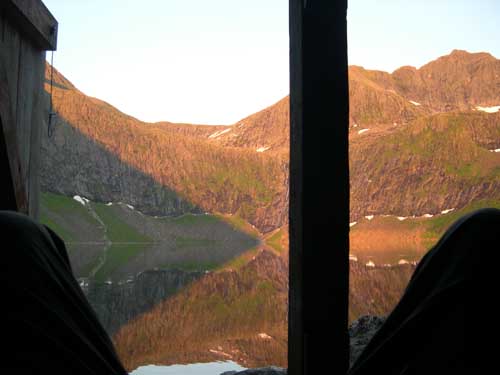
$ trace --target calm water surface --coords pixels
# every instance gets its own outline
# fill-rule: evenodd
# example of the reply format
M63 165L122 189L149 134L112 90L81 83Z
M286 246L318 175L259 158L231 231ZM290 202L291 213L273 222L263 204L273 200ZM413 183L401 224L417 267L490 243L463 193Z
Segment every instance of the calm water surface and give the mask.
M130 375L218 375L226 371L241 371L247 369L230 360L226 362L220 362L204 363L184 365L160 366L153 365L143 366L138 368L130 373Z

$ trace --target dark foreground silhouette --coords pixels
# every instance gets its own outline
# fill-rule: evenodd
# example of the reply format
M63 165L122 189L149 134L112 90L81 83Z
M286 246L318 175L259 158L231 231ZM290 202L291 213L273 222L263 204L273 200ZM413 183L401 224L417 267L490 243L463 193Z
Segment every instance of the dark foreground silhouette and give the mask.
M461 218L450 227L435 246L423 257L415 271L401 300L380 329L373 337L350 370L349 375L382 374L479 374L483 358L478 357L481 344L480 332L480 319L485 313L481 307L484 303L479 296L482 290L480 259L482 253L495 254L500 248L500 209L482 209Z
M51 373L86 374L126 374L112 343L83 294L72 272L64 243L53 231L23 215L11 212L0 212L0 232L2 244L0 281L4 299L0 322L4 325L2 337L5 344L1 365L2 373L20 374ZM500 230L500 209L483 209L463 217L451 226L434 248L430 250L417 267L402 299L348 373L353 375L368 374L472 374L480 372L480 358L476 356L473 345L480 343L477 326L479 317L480 261L482 251L494 252L500 249L499 241L495 238Z

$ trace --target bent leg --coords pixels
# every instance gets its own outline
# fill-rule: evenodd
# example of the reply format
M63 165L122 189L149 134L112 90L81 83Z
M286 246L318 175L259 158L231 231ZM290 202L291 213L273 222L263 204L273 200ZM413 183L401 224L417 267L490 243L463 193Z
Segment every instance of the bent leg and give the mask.
M3 341L8 346L2 351L5 356L0 367L10 373L126 374L117 356L112 343L85 297L73 275L64 243L54 232L24 215L12 212L0 212L0 233L2 245L0 280L4 306L1 312L1 321L6 328L2 334Z
M476 356L475 345L479 345L478 329L481 305L479 301L481 270L480 265L481 253L486 250L493 253L500 250L500 209L482 209L460 219L450 227L440 240L419 263L401 300L350 370L349 375L374 374L430 374L435 373L472 374L480 372L480 360Z

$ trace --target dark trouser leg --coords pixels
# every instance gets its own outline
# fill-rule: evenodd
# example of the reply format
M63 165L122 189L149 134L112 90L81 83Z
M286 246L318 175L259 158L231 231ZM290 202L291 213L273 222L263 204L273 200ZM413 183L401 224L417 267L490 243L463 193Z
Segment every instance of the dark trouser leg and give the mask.
M480 318L485 316L479 296L482 289L480 279L482 270L480 266L481 254L487 251L492 255L500 250L500 209L483 209L461 218L451 227L421 261L414 274L401 300L380 330L370 342L349 373L353 375L370 374L480 374L480 365L483 360L477 356L478 346L482 345L477 333L481 324Z
M0 212L1 264L0 279L3 303L0 315L0 321L5 328L2 331L2 341L5 346L2 350L1 372L7 374L61 374L127 374L116 354L112 343L86 299L73 275L63 241L49 229L20 214L9 212Z

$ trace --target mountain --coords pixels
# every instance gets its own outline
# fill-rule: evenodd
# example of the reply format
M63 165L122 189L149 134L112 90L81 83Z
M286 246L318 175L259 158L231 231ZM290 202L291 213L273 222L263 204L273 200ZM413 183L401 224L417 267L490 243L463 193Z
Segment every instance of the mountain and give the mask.
M487 53L469 53L465 51L455 50L448 55L441 57L419 68L408 66L402 67L396 70L391 74L379 71L367 70L361 67L353 66L349 68L350 87L351 121L360 125L405 123L418 117L439 112L462 111L474 110L476 106L495 106L500 104L500 60Z
M250 222L265 233L286 224L288 191L287 158L284 154L270 154L246 148L221 147L213 142L211 135L218 129L207 127L164 123L148 124L122 113L103 101L86 96L56 72L53 90L53 103L57 114L56 129L52 138L43 137L41 172L42 190L68 196L81 195L98 202L125 202L150 215L176 215L209 212L214 213L235 214Z
M105 102L85 95L55 70L54 106L58 115L54 137L42 139L42 221L55 229L66 240L72 264L89 298L129 369L148 363L178 363L232 359L247 366L276 365L286 366L288 261L289 97L232 125L208 126L165 122L145 123L123 113ZM500 61L487 53L453 52L419 68L403 67L390 73L349 66L350 91L351 257L350 321L367 314L387 315L398 300L417 262L454 220L476 208L500 205Z
M43 141L42 186L44 190L67 195L81 194L95 201L124 201L151 215L177 215L188 212L216 212L240 216L266 233L287 224L288 188L289 98L285 98L277 103L230 126L211 126L164 123L147 124L126 115L104 102L84 95L56 70L54 92L54 105L58 114L57 129L53 139ZM500 153L488 152L500 148L499 114L483 112L488 108L500 104L500 61L487 53L471 53L455 50L449 55L441 57L419 68L402 67L391 74L355 66L349 68L351 123L350 127L352 220L371 214L391 214L408 216L439 212L451 207L458 208L475 199L498 197L499 183Z
M390 214L402 216L437 214L446 209L463 207L472 201L489 198L500 198L500 154L492 151L500 147L500 113L489 114L475 111L442 113L419 118L382 135L376 133L356 134L351 140L350 160L351 164L351 216L354 221L364 215L375 215Z

